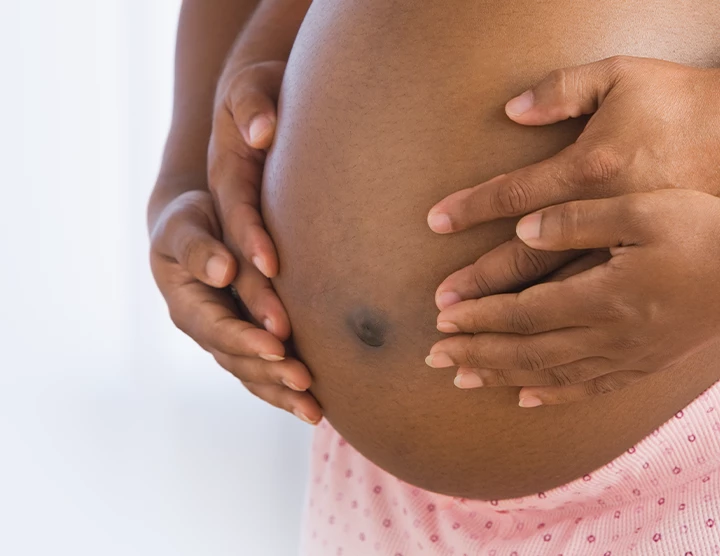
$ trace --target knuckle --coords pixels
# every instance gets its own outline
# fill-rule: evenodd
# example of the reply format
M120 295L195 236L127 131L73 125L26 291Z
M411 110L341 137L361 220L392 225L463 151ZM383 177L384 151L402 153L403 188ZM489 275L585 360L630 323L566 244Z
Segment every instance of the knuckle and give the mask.
M472 272L472 276L474 281L474 285L481 296L488 296L497 292L497 287L489 276L485 271L479 260L473 265Z
M559 68L550 72L548 75L547 81L553 94L557 100L563 103L567 100L568 78L568 70L565 68Z
M520 369L531 371L539 371L546 368L545 360L537 348L529 344L521 344L517 346L515 355L517 364Z
M536 330L535 324L527 309L522 306L517 306L516 308L510 311L507 316L508 321L507 324L510 331L525 335L533 334Z
M232 112L235 108L238 98L242 98L246 94L248 89L257 79L258 69L257 65L248 65L236 71L231 75L224 76L218 88L217 93L217 98L222 102L217 102L218 107L226 108Z
M627 324L634 319L636 315L633 309L622 297L614 296L608 297L599 309L598 321L610 324Z
M585 395L589 397L594 397L608 392L603 385L604 383L599 379L601 378L597 378L583 383L583 390Z
M512 177L504 186L497 189L496 193L491 202L495 205L492 209L496 213L507 216L514 216L524 214L528 211L530 199L531 184L522 176L517 175Z
M623 219L629 226L640 224L649 220L652 216L653 210L651 204L650 197L646 195L628 195L623 200L621 211Z
M479 352L472 348L473 347L468 347L465 353L465 357L467 365L471 367L478 368L484 366L484 361Z
M579 203L575 202L571 202L561 205L558 210L557 217L558 226L560 234L563 238L572 238L576 237L583 217L581 213L581 209Z
M495 377L494 378L494 385L499 386L513 386L514 384L511 373L502 370L498 370L494 372Z
M259 216L257 207L259 206L259 193L254 189L249 189L245 192L246 198L229 204L225 207L220 209L224 224L229 227L233 226L233 231L246 235L251 232Z
M621 380L613 374L608 374L585 382L584 387L585 393L589 396L595 396L607 394L618 390L624 386Z
M224 80L221 97L224 105L233 114L234 118L248 121L275 100L279 91L285 66L284 62L271 61L257 63L243 67L232 76Z
M523 283L535 280L546 274L548 261L547 252L539 251L528 247L523 244L515 251L512 264L510 270L514 279Z
M233 335L232 343L236 348L249 355L255 355L259 351L252 347L253 341L252 343L253 338L257 333L258 329L253 326L248 326Z
M616 76L620 76L626 73L635 60L633 57L625 55L615 55L607 58L603 61L610 75Z
M467 344L464 351L464 355L467 366L475 368L482 368L486 366L486 362L482 356L483 351L477 343L476 336L474 336L472 341Z
M610 341L610 348L615 352L632 352L641 349L646 343L644 338L638 335L630 334L620 334L613 337Z
M484 316L484 312L482 310L482 300L478 299L474 299L471 303L465 318L469 321L473 331L484 331L487 327L487 320Z
M622 165L622 159L617 150L607 145L603 145L594 147L587 152L584 157L579 166L580 180L586 183L590 183L597 184L601 186L607 186L615 180L620 172Z
M182 266L187 267L205 255L205 243L196 237L188 239L182 246L180 255L179 253L179 261Z
M554 369L548 370L547 374L549 381L549 386L557 386L559 387L571 385L576 382L577 382L572 375L568 369L562 368L556 368Z

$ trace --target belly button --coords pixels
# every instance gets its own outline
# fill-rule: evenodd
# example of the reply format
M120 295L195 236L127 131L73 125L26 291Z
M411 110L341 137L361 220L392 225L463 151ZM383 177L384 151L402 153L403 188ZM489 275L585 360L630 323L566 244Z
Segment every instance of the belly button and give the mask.
M347 324L360 340L367 345L373 347L380 347L384 345L388 326L386 316L380 311L375 309L363 307L352 311L348 317Z

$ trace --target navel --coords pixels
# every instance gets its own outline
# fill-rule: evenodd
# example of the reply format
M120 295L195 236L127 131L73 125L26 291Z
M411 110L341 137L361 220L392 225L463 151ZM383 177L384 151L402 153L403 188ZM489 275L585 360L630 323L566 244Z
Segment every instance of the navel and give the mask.
M384 345L388 329L388 323L387 318L383 312L374 308L362 307L351 312L348 316L347 323L355 335L365 344L372 347L380 347Z

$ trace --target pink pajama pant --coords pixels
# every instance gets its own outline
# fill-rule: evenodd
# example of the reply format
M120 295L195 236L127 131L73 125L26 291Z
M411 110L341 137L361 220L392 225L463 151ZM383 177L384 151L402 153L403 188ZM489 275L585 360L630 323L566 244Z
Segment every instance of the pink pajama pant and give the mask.
M668 422L619 457L598 470L561 487L519 499L495 501L460 500L418 489L389 475L354 450L326 421L317 428L313 442L310 482L305 512L301 555L306 556L558 556L665 555L698 556L720 553L720 383L714 385Z

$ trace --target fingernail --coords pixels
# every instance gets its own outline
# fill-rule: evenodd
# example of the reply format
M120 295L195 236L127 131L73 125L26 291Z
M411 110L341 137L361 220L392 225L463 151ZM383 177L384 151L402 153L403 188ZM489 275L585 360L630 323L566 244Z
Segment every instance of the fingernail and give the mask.
M474 373L470 372L466 372L464 373L458 373L455 378L454 381L455 386L462 389L471 389L481 387L485 384L479 376Z
M506 105L506 113L510 116L520 116L532 108L534 104L534 95L532 90L528 90L520 95L510 100Z
M227 262L223 256L215 255L210 258L206 264L206 273L209 279L216 284L220 284L225 276L227 269Z
M435 353L437 354L432 354L426 357L425 361L428 366L435 368L441 368L450 367L454 365L454 364L448 355L444 353Z
M436 303L437 307L442 310L461 301L460 295L455 292L443 292L437 296Z
M440 213L435 213L431 212L428 216L428 224L431 229L432 230L437 233L446 233L451 231L451 221L448 215Z
M286 357L273 354L271 354L259 353L258 356L263 359L267 361L274 362L281 361L285 359L285 358Z
M294 383L293 381L286 379L282 378L282 383L287 387L295 391L305 391L305 389L301 388Z
M257 144L263 139L272 131L273 123L267 116L259 115L253 119L249 127L249 136L252 147Z
M447 333L456 333L460 331L460 330L454 323L446 321L442 321L437 323L437 329L442 332Z
M542 405L542 401L538 398L533 396L527 396L529 397L520 398L519 402L519 406L523 408L530 408L537 407Z
M258 270L265 276L269 278L269 271L263 259L256 255L252 257L252 261Z
M266 318L263 322L263 324L266 330L271 333L274 333L272 321L268 318Z
M519 238L524 241L528 240L532 240L540 238L540 234L542 215L541 213L534 213L523 218L519 221L516 227L516 233Z
M293 414L298 418L307 423L311 425L315 425L315 422L311 420L301 411L297 409L295 409L294 411L293 409Z

